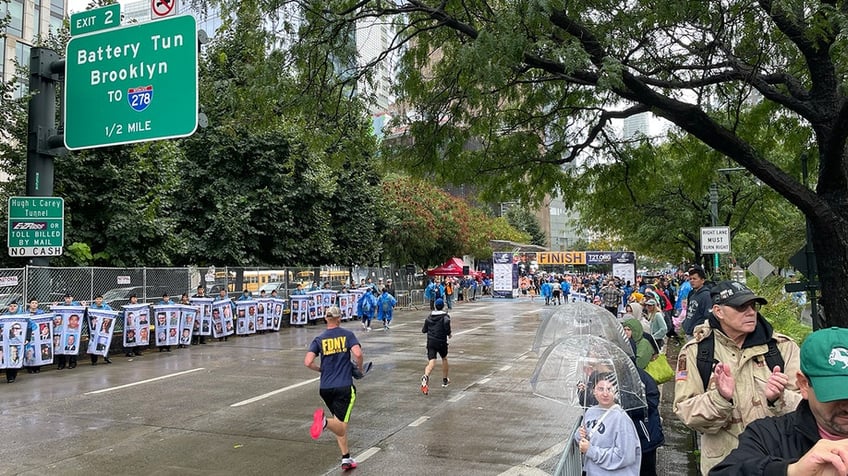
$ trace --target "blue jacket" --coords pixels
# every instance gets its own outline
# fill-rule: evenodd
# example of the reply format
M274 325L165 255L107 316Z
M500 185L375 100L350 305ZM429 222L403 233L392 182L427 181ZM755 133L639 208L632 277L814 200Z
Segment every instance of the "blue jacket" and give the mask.
M434 300L435 298L435 283L431 281L426 287L424 291L424 298L427 300Z
M369 291L363 294L357 302L357 315L361 318L373 318L376 311L377 304L377 300L373 293Z
M397 300L385 290L376 303L377 309L377 319L383 321L391 321L393 316L393 307L397 304Z

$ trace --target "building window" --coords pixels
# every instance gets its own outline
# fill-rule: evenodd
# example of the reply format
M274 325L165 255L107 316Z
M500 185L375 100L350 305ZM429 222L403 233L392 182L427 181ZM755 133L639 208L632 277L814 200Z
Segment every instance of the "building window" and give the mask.
M22 37L23 31L23 0L11 0L7 5L4 12L10 15L10 22L6 29L7 33L18 37Z
M5 60L6 42L6 38L0 38L0 81L5 80Z
M60 17L64 17L64 12L65 8L64 4L64 0L51 0L51 4L50 8L51 12L51 15L59 16Z
M33 27L33 40L41 36L42 31L41 28L41 0L34 0L33 16L34 20Z
M49 27L51 32L56 33L60 31L62 27L65 14L64 0L50 0L50 12Z
M30 53L31 47L25 43L17 42L16 45L16 59L21 69L17 75L18 78L17 87L13 96L17 99L22 97L28 93L28 76L27 71L29 70L30 58Z

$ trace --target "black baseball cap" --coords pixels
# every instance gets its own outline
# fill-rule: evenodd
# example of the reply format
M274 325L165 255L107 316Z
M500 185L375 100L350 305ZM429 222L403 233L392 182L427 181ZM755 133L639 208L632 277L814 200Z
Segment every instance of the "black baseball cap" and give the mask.
M722 281L711 288L710 292L714 304L722 305L737 306L753 301L756 301L764 305L768 303L766 299L757 295L744 284L734 281Z

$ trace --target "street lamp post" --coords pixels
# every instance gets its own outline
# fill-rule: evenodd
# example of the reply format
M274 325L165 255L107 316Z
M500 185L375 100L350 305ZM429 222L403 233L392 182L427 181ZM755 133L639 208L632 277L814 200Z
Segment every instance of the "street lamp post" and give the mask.
M716 228L718 220L718 185L714 182L710 184L709 192L710 210L711 226ZM719 253L715 252L713 255L714 273L718 273L719 269Z

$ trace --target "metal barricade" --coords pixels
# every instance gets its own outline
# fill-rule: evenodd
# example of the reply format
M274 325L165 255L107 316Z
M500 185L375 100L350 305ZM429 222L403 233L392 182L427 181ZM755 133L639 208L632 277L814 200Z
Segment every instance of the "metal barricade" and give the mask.
M398 291L396 297L398 303L396 307L397 309L412 310L419 310L419 308L424 306L423 290L415 289L416 290L404 291Z
M555 470L552 476L581 476L582 472L582 455L579 449L579 445L570 437L575 434L582 423L582 416L576 422L572 431L568 434L569 438L566 442L566 445Z

